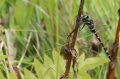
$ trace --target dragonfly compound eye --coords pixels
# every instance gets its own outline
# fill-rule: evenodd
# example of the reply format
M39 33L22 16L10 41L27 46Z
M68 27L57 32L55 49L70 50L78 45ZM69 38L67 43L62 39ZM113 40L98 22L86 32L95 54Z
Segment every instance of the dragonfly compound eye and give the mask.
M86 20L90 17L86 15L83 15L83 19Z

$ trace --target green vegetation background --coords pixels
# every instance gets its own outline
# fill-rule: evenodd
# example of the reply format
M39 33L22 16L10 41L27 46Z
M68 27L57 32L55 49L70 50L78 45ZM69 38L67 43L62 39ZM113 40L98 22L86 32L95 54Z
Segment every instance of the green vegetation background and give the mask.
M9 69L7 65L10 63L4 59L9 57L11 59L9 59L12 64L12 66L18 67L20 73L22 77L22 79L58 79L59 76L64 74L65 68L65 62L61 56L59 56L60 48L65 45L67 44L66 41L67 37L69 34L74 28L76 17L80 3L80 0L1 0L0 3L0 24L1 22L0 29L0 37L1 35L0 42L1 40L0 57L1 60L0 65L0 79L16 79L16 74L15 76L14 72L9 72ZM110 50L114 41L117 27L118 19L118 10L120 7L120 0L85 0L84 8L83 9L83 13L84 15L88 15L90 18L94 20L96 30L99 34L102 40L106 47ZM97 55L97 58L93 56L92 52L91 51L91 42L94 35L90 32L86 25L82 30L78 32L77 40L75 48L76 48L77 52L81 55L78 60L80 62L80 66L78 75L78 79L106 79L107 67L108 59L104 51L100 51L102 52ZM120 65L118 62L115 77L116 75L117 79L120 75ZM85 54L89 57L92 59L86 59L86 61L84 61L85 58ZM119 63L120 61L120 55L118 55L118 61ZM90 74L86 74L87 70L90 70ZM84 44L83 48L81 48L81 44ZM91 62L86 66L85 66L87 62ZM71 73L69 74L73 75L72 70L71 68ZM72 79L71 75L68 79ZM5 32L5 34L2 33ZM89 49L90 51L87 50Z

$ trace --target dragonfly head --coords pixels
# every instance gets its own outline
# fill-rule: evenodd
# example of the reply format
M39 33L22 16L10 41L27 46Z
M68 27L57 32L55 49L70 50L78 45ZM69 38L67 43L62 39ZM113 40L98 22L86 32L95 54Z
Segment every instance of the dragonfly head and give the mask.
M85 15L83 15L83 21L88 20L89 16Z

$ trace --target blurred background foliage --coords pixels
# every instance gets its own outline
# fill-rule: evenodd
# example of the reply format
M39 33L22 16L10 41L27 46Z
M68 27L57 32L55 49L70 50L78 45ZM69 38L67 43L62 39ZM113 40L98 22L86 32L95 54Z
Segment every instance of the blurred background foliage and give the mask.
M44 55L45 53L50 59L54 60L52 51L55 50L59 52L61 47L65 45L66 45L66 41L67 37L69 34L74 28L76 17L80 3L80 0L1 0L0 5L0 17L1 45L1 49L3 49L4 48L4 51L1 50L2 55L6 55L5 51L9 53L11 62L18 67L30 69L34 74L35 70L33 68L33 63L30 62L38 62L36 61L38 60L34 61L34 58L38 59L41 63L45 63L43 61L45 60ZM111 48L115 38L115 34L117 26L118 20L118 10L120 7L120 0L85 0L85 3L83 9L83 15L87 15L91 18L90 19L94 20L96 30L105 45L108 49L109 51ZM82 30L78 32L76 47L78 51L80 54L84 52L88 58L88 56L90 57L94 56L91 45L92 45L91 41L93 41L94 36L89 30L86 25ZM107 71L107 64L100 66L93 70L95 71L90 71L93 79L106 79L106 75L105 74ZM7 73L5 69L8 66L1 64L0 68L2 72L3 71ZM116 73L117 78L119 73L120 75L120 64L118 63ZM102 52L97 54L102 57L106 57L107 58L103 50ZM29 73L31 74L27 69L23 72ZM3 42L5 46L6 44L6 48L3 47L2 46ZM118 57L118 62L120 61L120 54ZM7 77L5 77L10 79L10 77L6 73ZM35 77L31 78L32 79L36 79ZM4 60L5 57L1 58ZM5 32L5 34L2 33ZM58 59L57 56L56 59ZM61 60L58 61L61 62ZM82 27L81 25L80 28ZM55 78L50 78L53 79Z

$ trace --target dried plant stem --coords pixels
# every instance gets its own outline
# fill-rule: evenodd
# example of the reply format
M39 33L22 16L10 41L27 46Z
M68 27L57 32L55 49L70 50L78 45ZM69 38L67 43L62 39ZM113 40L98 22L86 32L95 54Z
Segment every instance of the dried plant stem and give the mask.
M78 29L80 25L79 24L78 25L76 21L75 29L74 30L74 34L72 40L71 49L75 49L74 48L75 43L78 30ZM71 64L72 56L70 53L68 57L68 62L66 64L66 70L64 75L67 76L69 75L70 69ZM84 3L84 0L81 0L81 1L78 13L77 17L79 17L80 19L81 16Z
M25 55L29 45L32 35L32 33L29 34L31 35L29 35L27 43L24 51L23 52L23 53L17 66L19 69L20 67L20 66Z
M116 33L115 42L114 40L113 46L116 45L116 46L112 48L113 49L109 52L111 52L111 56L113 60L114 61L109 62L108 69L107 79L116 79L115 76L115 71L117 60L118 50L119 42L120 38L119 40L120 36L120 8L118 12L119 12L119 18L118 25Z
M10 72L14 72L14 70L12 66L12 64L10 60L9 54L8 53L8 49L5 43L4 44L5 53L8 57L7 58L9 70ZM2 36L1 40L4 42L4 38Z

